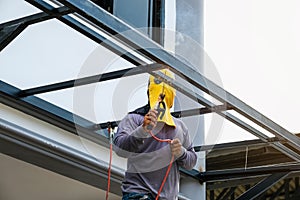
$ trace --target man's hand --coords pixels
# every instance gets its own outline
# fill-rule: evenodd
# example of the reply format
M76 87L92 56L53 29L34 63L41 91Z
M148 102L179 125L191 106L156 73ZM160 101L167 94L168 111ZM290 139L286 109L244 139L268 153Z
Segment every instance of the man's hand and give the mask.
M151 131L155 126L156 128L157 122L157 116L158 112L155 110L153 109L151 110L145 115L143 123L143 127L146 132L147 132Z
M174 138L176 139L172 140L170 146L172 155L176 158L180 157L184 152L183 149L185 148L183 148L181 143L179 139L178 138Z

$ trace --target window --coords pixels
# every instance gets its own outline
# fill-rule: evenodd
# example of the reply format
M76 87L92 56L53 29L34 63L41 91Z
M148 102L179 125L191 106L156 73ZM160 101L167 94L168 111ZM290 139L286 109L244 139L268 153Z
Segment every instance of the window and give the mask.
M164 30L163 32L164 24L164 0L156 0L158 1L153 1L152 23L151 27L155 27L152 30L152 39L160 44L163 44L163 38Z
M164 0L125 0L127 1L121 0L114 0L113 5L113 14L127 23L136 28L142 28L139 30L146 34L155 41L160 44L163 44L163 40L164 16ZM99 3L98 5L102 7Z
M113 0L91 0L102 8L111 13L113 13Z

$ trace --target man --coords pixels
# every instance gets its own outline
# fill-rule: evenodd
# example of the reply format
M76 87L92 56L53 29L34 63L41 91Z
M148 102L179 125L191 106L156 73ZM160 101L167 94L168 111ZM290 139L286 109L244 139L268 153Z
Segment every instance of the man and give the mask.
M175 96L175 89L154 77L150 75L148 90L148 104L128 114L120 123L114 139L115 151L119 156L128 157L127 170L122 184L123 200L132 199L146 199L151 200L157 198L162 199L173 200L177 199L179 188L179 177L180 179L179 167L187 169L192 169L196 163L197 157L193 149L191 141L186 127L182 121L171 116L170 109L173 105ZM161 70L168 76L174 78L173 74L167 70Z

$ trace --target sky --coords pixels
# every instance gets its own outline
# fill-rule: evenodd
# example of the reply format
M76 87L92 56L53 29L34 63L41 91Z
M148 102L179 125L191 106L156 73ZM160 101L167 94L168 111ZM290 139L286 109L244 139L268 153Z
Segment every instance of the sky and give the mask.
M300 53L300 1L294 0L246 0L242 1L236 0L209 0L205 2L205 19L204 23L205 39L205 43L204 48L207 54L213 62L222 80L222 84L225 89L246 103L288 130L294 133L300 133L299 121L300 105L300 81L299 77L300 71L300 61L299 57ZM253 136L245 132L225 121L219 142L224 142L249 139Z
M215 69L221 79L221 84L226 90L271 119L293 133L300 132L298 117L300 110L299 78L300 66L300 26L300 1L296 0L206 0L204 14L204 48L211 61L214 63ZM89 64L94 52L100 50L98 45L56 20L52 20L30 26L7 47L0 54L0 79L23 89L56 82L73 79L80 76L87 75L82 69ZM38 12L36 8L21 0L2 0L0 4L0 23L33 13ZM206 141L220 143L252 139L256 138L225 120L220 134L217 141ZM38 95L38 96L71 111L74 104L72 96L74 91L73 89ZM93 85L92 89L101 97L94 98L96 102L95 109L102 110L112 97L118 99L111 91L104 99L100 89L106 85L97 86ZM206 133L208 133L211 126L211 115L206 115ZM112 61L109 68L103 66L100 70L115 69L114 56L110 54ZM107 121L103 115L96 113L93 120L100 121ZM138 88L131 95L133 99L137 93L141 92L144 88ZM93 69L89 73L99 73L99 68ZM96 61L100 65L107 56ZM113 113L108 113L109 117L113 117ZM101 105L96 103L102 101ZM125 68L128 63L124 63ZM141 99L139 103L145 100Z

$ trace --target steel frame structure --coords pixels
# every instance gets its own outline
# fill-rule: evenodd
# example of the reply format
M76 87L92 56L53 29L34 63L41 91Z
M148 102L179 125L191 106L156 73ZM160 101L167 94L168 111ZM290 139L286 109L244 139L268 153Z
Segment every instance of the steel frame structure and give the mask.
M181 117L204 114L214 112L259 138L262 142L270 145L297 162L300 162L300 154L295 150L300 149L300 138L290 132L211 81L201 74L194 70L190 64L170 54L152 40L109 13L89 0L60 0L52 1L57 7L42 0L25 0L31 4L42 10L43 12L0 24L0 52L27 27L32 24L55 18L118 55L132 64L136 67L69 81L22 90L1 81L0 88L1 103L6 104L73 133L82 132L85 137L107 147L107 138L103 135L99 135L99 129L107 129L107 123L96 124L36 97L33 95L104 81L145 73L152 74L200 104L198 109L187 110L172 113L177 117ZM182 173L203 182L233 179L245 177L260 177L265 174L264 180L257 185L247 190L239 199L249 199L257 197L257 191L264 191L289 174L300 170L299 165L288 165L277 167L263 167L241 171L240 169L232 170L199 172L195 170L191 171L181 170ZM184 79L187 84L204 92L222 103L218 105L211 102L200 93L191 90L178 81L171 79L156 70L168 67L173 72ZM275 136L273 139L241 119L228 112L228 110L233 110ZM139 57L139 55L151 61L150 65ZM205 147L194 147L198 151L206 151ZM117 127L118 120L109 124ZM234 189L233 187L227 195L231 194ZM109 36L110 38L105 37L101 32ZM72 118L76 117L76 124ZM98 30L92 29L91 25ZM134 53L127 49L134 50Z
M267 178L261 177L250 178L246 177L244 178L250 180L241 180L239 179L230 183L223 184L221 183L214 185L207 185L207 193L208 199L212 200L217 199L246 199L244 200L253 199L271 199L269 200L279 199L294 200L299 199L300 195L299 180L299 175L294 175L292 174L288 175L284 172L279 173L275 173Z

